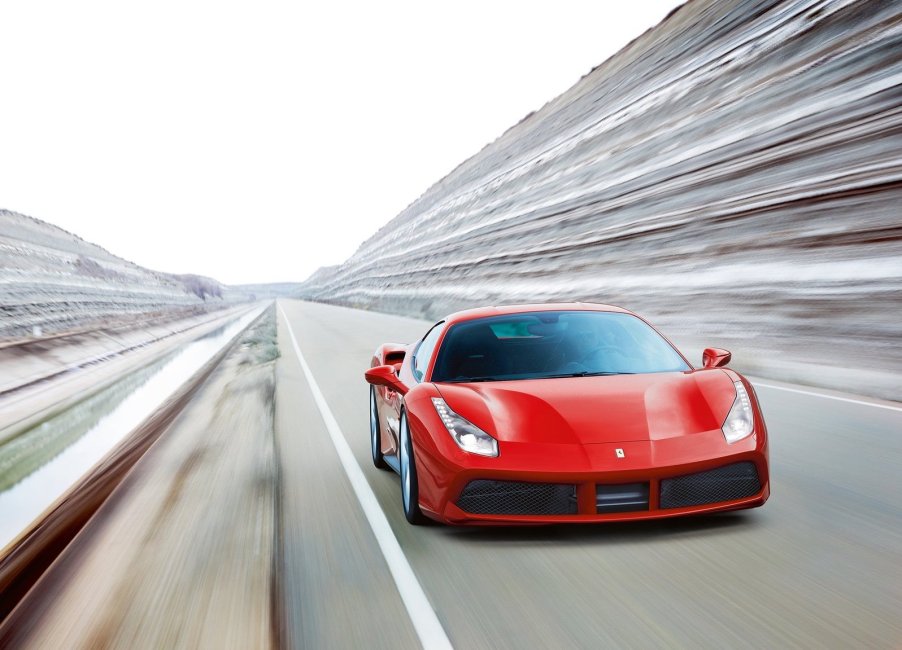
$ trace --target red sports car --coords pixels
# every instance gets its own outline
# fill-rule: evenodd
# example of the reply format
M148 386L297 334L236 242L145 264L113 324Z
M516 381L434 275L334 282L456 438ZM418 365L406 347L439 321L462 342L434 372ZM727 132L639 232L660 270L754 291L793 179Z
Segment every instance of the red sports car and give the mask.
M767 430L752 385L738 373L725 367L731 356L727 350L705 349L702 368L697 369L664 337L639 316L618 307L579 303L482 308L455 313L435 324L419 342L409 345L384 344L376 350L368 371L372 457L376 467L394 469L401 477L402 508L408 521L415 524L429 518L449 524L537 524L658 518L762 506L769 496Z

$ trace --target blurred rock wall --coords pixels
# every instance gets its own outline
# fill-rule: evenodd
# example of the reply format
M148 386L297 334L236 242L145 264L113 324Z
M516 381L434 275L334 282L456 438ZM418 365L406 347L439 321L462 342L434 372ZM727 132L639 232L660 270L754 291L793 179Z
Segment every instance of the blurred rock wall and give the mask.
M572 299L618 304L642 313L694 355L706 344L732 348L736 366L759 374L902 399L902 22L902 2L858 1L691 0L577 83L456 168L370 238L342 265L321 270L305 283L304 298L432 318L458 308L476 305Z
M174 276L149 270L127 261L58 227L30 217L6 210L0 210L0 343L92 328L127 328L215 310L244 299L244 295L232 295L212 279L195 276ZM199 295L196 286L215 291L218 295Z

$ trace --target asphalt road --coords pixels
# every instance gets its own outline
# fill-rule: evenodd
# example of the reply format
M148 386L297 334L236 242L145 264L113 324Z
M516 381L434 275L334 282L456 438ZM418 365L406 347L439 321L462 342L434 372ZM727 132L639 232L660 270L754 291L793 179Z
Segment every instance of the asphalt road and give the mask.
M313 377L426 598L451 644L456 648L743 647L899 647L902 643L902 477L902 411L838 398L824 391L793 392L766 381L756 383L770 432L772 497L762 509L661 522L495 529L408 526L401 512L398 476L372 468L368 448L367 386L361 377L376 346L383 341L408 342L419 338L429 325L422 321L309 303L280 301L279 338L282 354L277 366L276 434L282 474L281 587L284 598L284 638L292 647L419 647L420 638L386 560L329 435L287 331L289 324Z

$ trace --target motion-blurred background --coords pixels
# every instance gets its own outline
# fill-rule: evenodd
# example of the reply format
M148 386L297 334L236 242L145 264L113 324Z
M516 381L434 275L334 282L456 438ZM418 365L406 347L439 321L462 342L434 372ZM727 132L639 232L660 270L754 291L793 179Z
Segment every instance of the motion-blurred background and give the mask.
M180 219L179 234L166 231L168 209L151 216L137 203L133 215L99 230L93 221L88 231L112 242L120 231L136 231L157 257L188 245L198 268L171 268L204 275L173 275L147 271L57 229L10 212L0 212L0 302L4 307L0 338L84 326L95 316L119 319L123 311L158 319L174 308L182 315L236 301L284 295L433 319L455 309L479 305L556 300L582 300L618 304L649 317L697 362L702 348L713 344L733 350L736 367L760 375L894 399L900 396L902 285L902 184L902 36L897 2L694 0L674 9L664 20L454 168L367 240L342 264L320 268L305 283L302 271L282 285L224 286L209 276L241 270L250 278L295 245L301 270L337 231L352 242L391 214L359 214L368 197L382 210L369 180L356 176L355 158L365 159L381 186L386 184L364 143L347 151L345 167L335 168L346 188L337 195L327 168L298 180L312 198L320 184L328 184L329 208L310 202L299 219L263 212L253 218L225 214L213 225L199 215ZM349 132L328 146L351 139L355 120L366 122L365 110L357 118L337 117ZM373 94L373 112L392 96L389 86L383 99ZM342 101L341 87L329 87L335 101ZM401 114L409 95L400 95L396 110ZM385 148L386 166L398 168ZM187 157L197 153L185 142Z
M618 304L647 315L699 361L701 348L714 344L734 350L735 365L756 374L898 399L902 396L902 215L902 37L898 4L875 2L694 2L684 5L568 90L525 118L434 185L338 266L321 269L303 285L302 297L435 319L462 306L555 300L581 300Z

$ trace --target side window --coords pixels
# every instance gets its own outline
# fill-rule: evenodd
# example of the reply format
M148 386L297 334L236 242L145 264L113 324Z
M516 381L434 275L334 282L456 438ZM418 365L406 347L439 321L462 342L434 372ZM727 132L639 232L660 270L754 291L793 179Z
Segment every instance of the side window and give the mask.
M443 321L436 324L426 335L417 348L415 354L413 361L413 373L417 381L422 381L424 375L434 351L435 346L441 333L444 322Z

